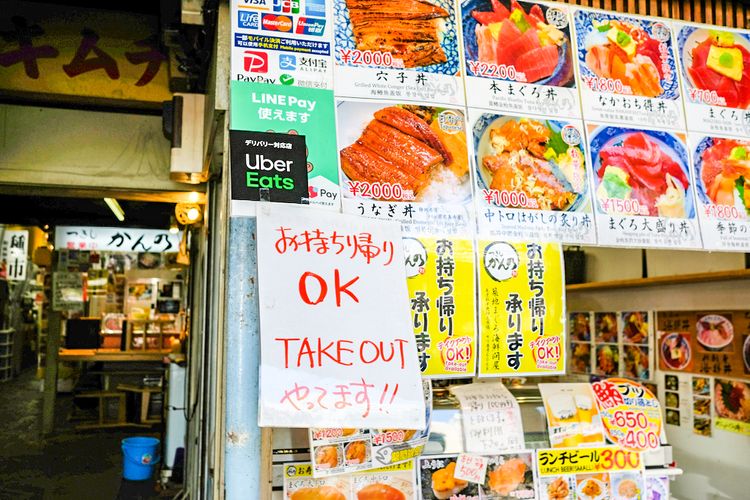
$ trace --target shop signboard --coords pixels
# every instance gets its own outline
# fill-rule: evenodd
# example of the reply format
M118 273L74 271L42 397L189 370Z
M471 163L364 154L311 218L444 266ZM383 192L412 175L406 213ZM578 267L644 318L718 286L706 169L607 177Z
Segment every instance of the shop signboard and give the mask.
M384 0L376 3L360 0L333 0L335 31L335 61L334 82L337 96L379 99L388 98L400 100L457 105L464 104L464 90L460 64L457 4L452 0Z
M479 234L495 238L507 238L525 241L546 241L566 243L595 243L596 237L592 209L584 130L582 121L537 118L532 116L504 115L472 108L469 113L472 136L476 215Z
M670 25L661 19L642 17L589 9L577 9L573 11L576 42L576 58L579 74L583 112L585 120L604 121L634 127L651 127L683 130L685 125L677 68Z
M6 230L2 232L2 247L0 250L0 276L10 281L21 281L26 280L27 276L29 234L28 230Z
M400 225L383 221L370 221L364 226L360 217L331 213L288 204L269 203L258 206L258 257L261 345L259 425L264 427L349 428L392 428L420 430L425 428L425 406L414 335L411 328Z
M332 8L323 0L231 0L231 80L323 89L331 88L332 76L331 52L332 48Z
M539 376L565 373L565 323L566 317L562 249L559 244L545 243L479 240L478 251L480 342L479 376Z
M231 97L230 129L234 131L245 131L268 132L303 136L306 153L306 165L308 190L307 199L310 205L331 210L339 210L340 200L338 182L338 171L336 163L336 132L333 99L333 94L329 90L236 81L231 81L230 85ZM241 201L232 203L231 211L233 215L248 214L248 205Z
M461 3L461 25L465 65L467 106L487 108L500 112L527 113L552 117L580 118L581 111L575 77L573 41L568 8L560 3L531 2L510 0L466 0Z
M747 136L750 132L750 67L750 32L723 27L679 22L674 22L677 55L680 63L684 101L687 119L687 129L692 132L700 132L711 135L724 135Z
M173 233L168 230L162 230L135 228L76 226L55 226L54 231L54 244L56 249L133 252L172 253L178 252L182 236L182 232Z

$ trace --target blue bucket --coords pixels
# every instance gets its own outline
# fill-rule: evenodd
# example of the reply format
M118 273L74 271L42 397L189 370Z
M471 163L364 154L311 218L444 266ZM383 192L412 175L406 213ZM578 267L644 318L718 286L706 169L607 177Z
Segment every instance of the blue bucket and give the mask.
M152 477L155 465L160 461L157 451L160 441L159 439L150 437L130 437L122 440L123 462L123 477L128 480L147 480Z

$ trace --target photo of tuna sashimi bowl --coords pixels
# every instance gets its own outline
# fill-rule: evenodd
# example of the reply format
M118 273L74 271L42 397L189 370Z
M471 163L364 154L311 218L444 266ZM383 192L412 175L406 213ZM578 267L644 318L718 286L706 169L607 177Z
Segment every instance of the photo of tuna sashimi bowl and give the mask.
M578 39L578 58L582 81L593 90L645 97L657 97L677 100L679 94L674 55L672 51L670 29L662 23L640 20L599 12L577 11L575 15L576 34Z
M668 218L695 218L695 211L686 149L682 140L669 132L625 128L602 125L591 134L590 147L595 184L595 194L600 211L612 215L635 215Z
M717 210L710 210L710 214L720 218L733 219L746 219L750 213L750 142L745 140L704 137L696 147L694 158L698 195L703 204L720 206Z
M678 47L681 59L684 79L689 90L688 96L691 101L724 107L746 109L750 106L750 37L746 34L687 26L683 26L678 35Z
M587 189L585 157L581 143L581 132L574 126L560 121L498 115L486 113L481 115L474 125L474 140L478 187L487 191L493 204L503 207L560 211L575 211L585 206Z
M563 87L574 87L574 76L571 41L566 12L558 8L531 2L519 2L515 0L467 0L462 3L462 14L464 45L468 74L474 76Z

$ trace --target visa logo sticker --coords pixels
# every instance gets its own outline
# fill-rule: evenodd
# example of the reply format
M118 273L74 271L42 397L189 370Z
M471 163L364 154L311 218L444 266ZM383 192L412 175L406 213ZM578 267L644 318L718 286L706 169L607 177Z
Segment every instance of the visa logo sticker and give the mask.
M263 14L261 23L263 30L285 32L291 32L293 27L293 20L290 16L270 14Z
M324 19L305 17L299 17L295 33L300 34L320 36L324 34L326 20Z
M240 10L238 13L238 28L243 29L257 29L259 25L259 13L253 12L249 12Z

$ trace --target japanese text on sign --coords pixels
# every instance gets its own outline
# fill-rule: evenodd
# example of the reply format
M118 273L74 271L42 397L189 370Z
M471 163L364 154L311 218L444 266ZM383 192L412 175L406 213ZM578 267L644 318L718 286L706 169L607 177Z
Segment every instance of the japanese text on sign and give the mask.
M536 455L539 473L541 477L547 476L566 475L605 472L613 472L639 470L643 468L643 464L640 453L616 447L596 447L592 448L565 449L561 448L538 450Z

